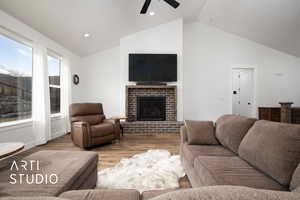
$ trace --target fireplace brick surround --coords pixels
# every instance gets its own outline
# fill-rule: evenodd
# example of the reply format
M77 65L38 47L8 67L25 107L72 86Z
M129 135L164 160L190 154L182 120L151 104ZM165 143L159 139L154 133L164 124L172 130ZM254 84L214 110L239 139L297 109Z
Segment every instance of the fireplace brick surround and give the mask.
M126 122L122 123L124 129L124 133L129 134L135 133L138 134L168 133L179 133L182 122L177 122L177 86L153 86L133 85L131 86L126 86L126 115L128 119ZM137 121L137 105L138 105L137 101L138 97L165 97L166 99L165 115L166 121Z

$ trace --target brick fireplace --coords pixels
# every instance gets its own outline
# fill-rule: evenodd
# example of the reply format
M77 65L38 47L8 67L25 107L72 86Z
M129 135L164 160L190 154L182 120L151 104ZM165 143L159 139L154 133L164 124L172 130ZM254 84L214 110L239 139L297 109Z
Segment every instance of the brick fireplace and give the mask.
M124 131L126 133L148 134L149 133L179 133L179 130L182 123L177 121L177 86L134 86L126 86L126 114L128 118L127 122L123 123Z

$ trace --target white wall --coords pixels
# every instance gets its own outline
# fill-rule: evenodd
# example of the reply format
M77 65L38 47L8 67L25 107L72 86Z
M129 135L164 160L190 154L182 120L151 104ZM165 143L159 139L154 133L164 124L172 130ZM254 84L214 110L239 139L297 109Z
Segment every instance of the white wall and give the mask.
M254 67L256 77L255 106L279 106L278 101L294 101L296 106L300 106L300 91L296 87L300 82L298 78L300 71L300 59L223 31L200 23L193 23L182 26L182 20L178 20L146 30L121 38L119 47L100 52L82 59L80 72L81 82L77 89L78 93L73 95L73 101L78 102L102 102L107 116L125 114L125 86L133 83L128 82L128 53L175 53L179 54L178 77L178 82L172 84L177 84L179 89L178 94L178 119L199 119L214 120L223 114L232 113L231 68L236 67Z
M80 70L79 65L80 57L77 56L50 39L21 22L14 18L8 15L4 12L0 10L0 25L29 39L38 42L43 45L50 49L55 51L61 55L69 58L71 67L72 73L76 73ZM34 137L32 129L32 122L27 122L18 125L3 127L0 128L0 142L9 142L18 141L23 142L26 144L25 148L27 149L33 146L35 142L34 141ZM52 138L65 134L64 133L61 125L62 121L59 117L57 118L53 118L51 124ZM76 94L76 88L72 88L72 92Z
M178 55L178 79L177 83L173 83L173 85L177 85L178 89L177 100L178 100L177 113L177 119L182 121L183 117L183 98L182 94L183 74L183 20L179 19L166 24L161 25L154 28L149 29L121 38L120 42L121 76L121 96L120 101L121 113L125 115L125 89L126 85L135 84L128 81L128 53L174 53Z
M120 70L120 47L116 47L111 49L100 52L87 57L84 57L81 62L81 65L84 70L84 73L81 73L81 82L78 87L80 86L81 94L73 97L74 101L79 102L99 102L103 103L105 113L107 117L115 116L119 116L121 111L120 104L121 87Z
M217 119L220 115L232 112L231 77L231 69L234 67L254 67L256 76L256 92L255 90L256 99L255 106L279 106L278 102L283 101L293 101L295 106L300 106L300 92L299 88L300 82L300 59L245 39L232 34L227 33L213 27L196 22L184 25L184 119L198 119L213 120Z
M124 37L120 39L120 46L108 50L102 51L87 57L82 58L81 65L82 66L80 74L81 81L77 88L77 92L73 97L73 102L100 102L104 104L105 113L108 117L116 115L125 115L125 85L135 84L128 81L128 53L174 53L178 54L178 83L171 83L178 85L178 119L182 121L183 115L182 91L183 75L183 60L182 56L183 46L183 23L181 19L149 29Z

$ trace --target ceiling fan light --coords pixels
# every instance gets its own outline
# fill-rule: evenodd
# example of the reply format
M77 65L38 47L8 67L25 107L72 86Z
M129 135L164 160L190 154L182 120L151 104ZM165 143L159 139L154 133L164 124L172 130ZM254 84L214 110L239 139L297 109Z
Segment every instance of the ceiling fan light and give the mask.
M90 34L88 33L86 33L84 34L83 35L84 38L89 38L90 36Z
M151 11L149 13L150 16L154 16L155 14L155 12Z

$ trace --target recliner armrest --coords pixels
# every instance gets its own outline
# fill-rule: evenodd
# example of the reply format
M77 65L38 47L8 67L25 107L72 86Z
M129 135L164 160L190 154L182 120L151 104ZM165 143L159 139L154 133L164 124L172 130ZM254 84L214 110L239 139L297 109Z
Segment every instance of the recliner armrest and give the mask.
M114 124L118 124L118 120L116 119L106 119L102 122L106 122Z
M78 122L74 122L73 121L72 126L76 127L89 126L89 123L88 122L80 121L76 121Z
M87 122L79 121L77 122L73 122L71 126L71 137L74 143L83 148L86 147L90 146L92 144L91 141L90 124Z
M120 134L121 130L120 125L120 121L116 119L106 119L102 122L110 123L113 124L115 132L114 130L114 133L117 139L118 138L120 141Z

